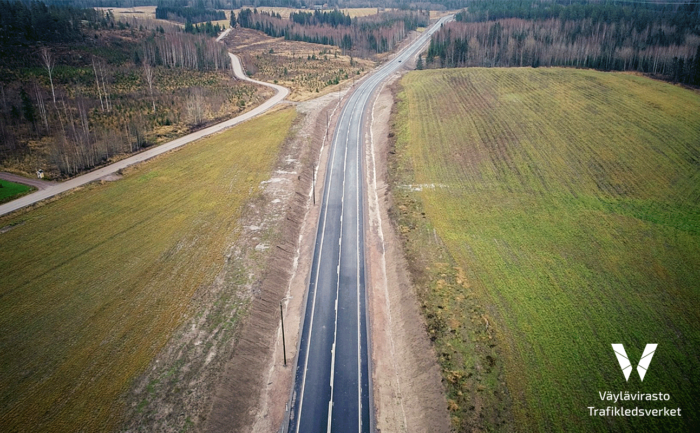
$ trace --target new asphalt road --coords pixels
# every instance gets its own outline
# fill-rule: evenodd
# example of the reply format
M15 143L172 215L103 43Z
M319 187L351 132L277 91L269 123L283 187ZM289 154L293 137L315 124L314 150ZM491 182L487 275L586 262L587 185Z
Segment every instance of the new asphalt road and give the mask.
M365 296L364 254L362 146L364 135L363 118L370 108L369 102L373 93L385 79L419 51L429 40L431 34L451 17L444 17L412 43L397 56L368 78L352 93L341 112L332 145L328 165L301 338L297 361L288 428L291 432L307 433L326 432L370 432L370 368L369 364Z

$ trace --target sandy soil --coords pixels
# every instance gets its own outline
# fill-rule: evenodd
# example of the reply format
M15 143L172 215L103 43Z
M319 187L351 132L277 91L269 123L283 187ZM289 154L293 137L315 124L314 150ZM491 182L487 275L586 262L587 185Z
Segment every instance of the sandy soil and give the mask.
M375 97L371 114L366 120L370 126L366 144L365 169L367 179L366 188L368 198L366 244L368 279L368 301L370 316L373 371L373 392L377 432L450 432L450 423L437 358L425 330L425 323L419 311L416 295L412 286L399 239L388 215L392 197L386 187L389 122L394 98L389 87L404 71L394 74Z

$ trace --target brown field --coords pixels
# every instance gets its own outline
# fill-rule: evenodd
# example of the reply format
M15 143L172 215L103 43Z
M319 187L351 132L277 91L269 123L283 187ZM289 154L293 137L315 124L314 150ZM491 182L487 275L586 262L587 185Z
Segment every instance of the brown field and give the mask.
M295 101L307 100L331 92L346 88L356 79L362 76L374 67L375 62L365 59L356 59L346 55L337 47L296 41L288 41L283 38L271 38L261 32L249 29L235 28L224 41L232 52L240 55L246 70L252 77L265 81L278 83L289 88L291 93L288 99Z

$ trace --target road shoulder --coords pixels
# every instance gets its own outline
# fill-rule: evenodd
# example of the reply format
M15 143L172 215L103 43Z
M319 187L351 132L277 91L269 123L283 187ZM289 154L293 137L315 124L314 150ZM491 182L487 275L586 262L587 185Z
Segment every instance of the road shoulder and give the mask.
M390 120L394 99L391 87L401 76L400 72L392 75L376 95L369 121L371 128L365 149L365 170L368 200L368 222L365 241L368 267L368 305L370 317L373 372L373 387L377 430L383 433L421 431L450 432L450 422L437 359L427 334L424 319L420 313L417 300L399 238L389 216L392 200L387 181L387 158L390 146L389 135Z

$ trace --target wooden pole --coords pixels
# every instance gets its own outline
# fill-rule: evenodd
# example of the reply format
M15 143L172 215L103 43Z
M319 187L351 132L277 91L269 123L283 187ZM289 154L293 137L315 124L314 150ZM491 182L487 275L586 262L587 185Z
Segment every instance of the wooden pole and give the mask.
M286 353L286 348L284 331L283 310L283 306L281 301L280 303L280 311L282 330L282 340L283 346L284 366L288 365L287 364Z

